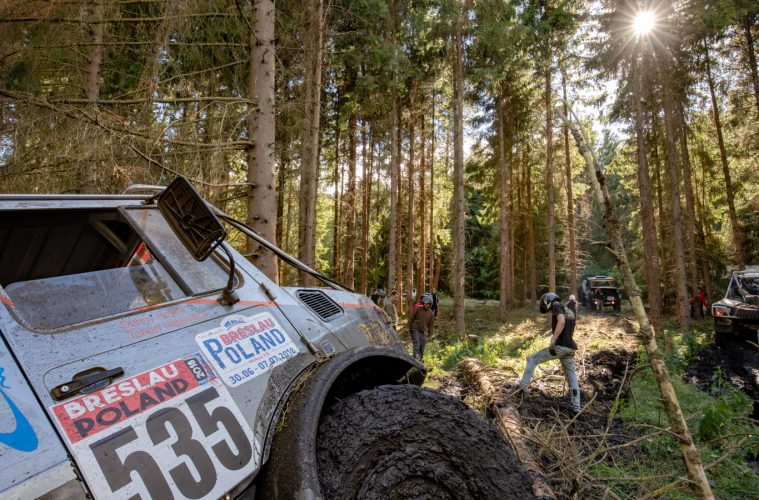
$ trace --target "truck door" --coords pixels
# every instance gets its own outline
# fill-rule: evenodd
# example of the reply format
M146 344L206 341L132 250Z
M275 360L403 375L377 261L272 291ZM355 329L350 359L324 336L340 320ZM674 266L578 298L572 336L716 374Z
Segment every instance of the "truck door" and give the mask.
M69 462L65 448L59 439L46 415L10 352L0 332L0 498L35 498L47 492L72 486L66 491L83 496L84 491L79 483Z

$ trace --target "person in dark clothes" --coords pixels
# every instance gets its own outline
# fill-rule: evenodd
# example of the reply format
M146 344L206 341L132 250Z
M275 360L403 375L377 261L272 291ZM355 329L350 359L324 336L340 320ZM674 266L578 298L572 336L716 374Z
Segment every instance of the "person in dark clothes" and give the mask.
M434 316L436 317L438 313L438 295L436 291L437 290L432 290L430 294L432 298L432 304L431 308L434 312Z
M422 307L417 308L412 310L408 325L412 340L414 358L423 361L423 359L427 336L432 335L433 331L435 318L434 313L431 308L432 304L432 296L429 294L424 294L421 298Z
M376 288L371 292L370 297L370 299L377 305L379 305L380 293L378 288Z
M528 356L524 372L516 392L523 391L531 381L535 368L540 364L555 359L559 359L562 365L567 382L571 392L571 406L574 413L580 412L580 391L575 369L574 357L577 347L573 339L573 335L575 323L575 317L573 312L562 304L559 296L551 291L540 297L540 312L544 314L551 313L552 334L549 347L541 350Z

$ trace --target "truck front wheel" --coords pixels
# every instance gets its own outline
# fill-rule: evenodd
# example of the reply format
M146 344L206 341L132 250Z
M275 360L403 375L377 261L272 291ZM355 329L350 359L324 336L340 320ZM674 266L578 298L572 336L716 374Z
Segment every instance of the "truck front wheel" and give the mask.
M458 400L436 392L409 385L394 385L365 390L341 400L326 411L319 425L317 444L319 480L324 498L398 499L425 498L435 499L472 498L532 498L531 482L528 475L520 468L512 451L504 442L497 430Z

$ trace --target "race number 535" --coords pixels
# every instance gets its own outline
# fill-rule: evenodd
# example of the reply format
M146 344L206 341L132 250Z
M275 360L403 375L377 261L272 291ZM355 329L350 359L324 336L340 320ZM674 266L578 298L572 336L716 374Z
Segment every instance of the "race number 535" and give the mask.
M209 385L183 400L182 404L160 408L149 414L142 425L129 424L104 437L89 444L92 455L105 480L102 493L112 498L114 493L119 497L140 498L142 490L154 499L174 498L177 493L183 497L195 499L218 497L255 470L252 433L225 389L221 397L216 385ZM234 412L227 406L218 405L229 400ZM142 485L135 481L133 472L140 477Z

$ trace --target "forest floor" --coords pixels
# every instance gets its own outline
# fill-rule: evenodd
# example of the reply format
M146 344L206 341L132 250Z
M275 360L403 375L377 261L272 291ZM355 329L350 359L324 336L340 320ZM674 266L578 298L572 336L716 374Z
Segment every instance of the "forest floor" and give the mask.
M464 382L457 364L465 358L476 358L495 389L495 406L516 408L528 447L541 465L547 479L559 498L640 498L649 495L665 498L690 498L678 446L666 429L667 423L645 352L638 343L637 324L631 311L624 309L621 314L580 312L575 334L579 348L575 358L582 396L583 411L574 418L570 410L567 387L558 361L540 365L527 392L513 395L527 355L548 345L548 319L527 309L512 310L506 323L497 320L497 301L467 300L467 340L456 338L450 305L443 301L436 323L436 331L424 357L430 373L425 384L460 399L489 417L487 400ZM731 345L728 350L711 346L711 320L697 321L692 332L682 335L666 330L673 341L674 353L667 355L668 366L681 406L699 446L716 498L755 498L759 487L759 438L755 401L759 396L759 358L756 347L747 343Z

